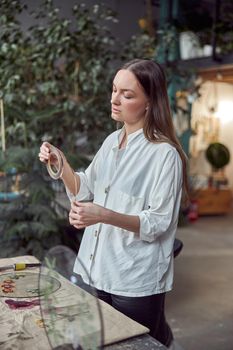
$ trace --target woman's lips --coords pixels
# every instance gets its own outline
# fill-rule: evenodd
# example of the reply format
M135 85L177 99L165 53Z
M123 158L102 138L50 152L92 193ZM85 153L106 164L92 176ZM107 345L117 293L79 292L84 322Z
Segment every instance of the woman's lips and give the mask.
M120 110L113 108L112 107L112 112L115 113L119 113L120 111Z

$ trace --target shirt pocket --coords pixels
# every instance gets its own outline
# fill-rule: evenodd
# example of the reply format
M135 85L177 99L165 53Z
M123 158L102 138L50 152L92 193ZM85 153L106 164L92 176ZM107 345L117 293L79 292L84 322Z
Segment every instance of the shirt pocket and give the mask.
M120 190L112 189L112 191L110 190L109 204L111 207L111 209L124 214L133 215L138 215L144 208L144 198L142 198L130 195Z

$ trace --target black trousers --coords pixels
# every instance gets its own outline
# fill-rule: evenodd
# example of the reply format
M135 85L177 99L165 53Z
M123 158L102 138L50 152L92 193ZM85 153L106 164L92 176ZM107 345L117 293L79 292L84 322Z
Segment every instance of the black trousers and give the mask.
M166 346L169 346L173 338L172 332L169 326L166 321L165 316L164 310L165 300L165 293L157 294L149 296L141 297L129 297L112 294L106 292L92 287L83 282L81 276L78 276L78 280L77 285L86 291L96 296L127 316L150 329L150 335L159 341Z

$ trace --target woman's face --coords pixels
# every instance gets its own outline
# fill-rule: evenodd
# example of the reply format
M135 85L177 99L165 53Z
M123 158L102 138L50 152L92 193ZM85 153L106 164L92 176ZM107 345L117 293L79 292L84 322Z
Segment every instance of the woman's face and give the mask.
M135 76L131 71L124 69L118 71L113 81L113 86L111 102L112 106L112 118L117 121L123 122L131 125L141 123L143 125L144 118L148 104L148 99L145 94L141 86Z

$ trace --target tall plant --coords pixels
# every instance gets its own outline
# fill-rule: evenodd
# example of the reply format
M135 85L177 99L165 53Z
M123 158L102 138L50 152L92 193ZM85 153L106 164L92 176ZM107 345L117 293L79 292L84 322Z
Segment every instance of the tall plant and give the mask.
M0 157L0 170L7 172L9 168L15 167L21 175L21 186L22 194L19 200L6 205L1 204L5 214L1 217L5 239L15 238L19 247L26 252L41 256L45 248L51 245L55 235L60 240L62 226L59 218L53 208L55 198L55 194L44 172L37 159L40 144L43 139L47 139L65 151L69 150L72 165L76 168L86 164L87 160L80 153L77 147L76 142L79 135L84 135L88 142L89 151L95 150L105 135L115 128L109 117L108 94L112 75L109 63L115 58L114 47L114 39L105 25L106 21L115 20L114 13L105 7L96 5L89 9L84 5L74 5L72 12L73 16L72 21L62 17L52 0L46 0L41 7L33 13L35 24L24 33L17 18L22 11L30 10L19 1L1 0L0 5L0 98L4 100L7 149L5 155Z

